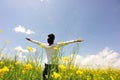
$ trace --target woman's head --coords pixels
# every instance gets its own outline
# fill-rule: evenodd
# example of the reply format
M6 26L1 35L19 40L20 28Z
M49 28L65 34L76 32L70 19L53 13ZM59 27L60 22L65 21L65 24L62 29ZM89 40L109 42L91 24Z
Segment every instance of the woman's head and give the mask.
M55 35L53 34L48 34L48 37L47 42L50 44L48 45L52 45L53 44L55 39Z

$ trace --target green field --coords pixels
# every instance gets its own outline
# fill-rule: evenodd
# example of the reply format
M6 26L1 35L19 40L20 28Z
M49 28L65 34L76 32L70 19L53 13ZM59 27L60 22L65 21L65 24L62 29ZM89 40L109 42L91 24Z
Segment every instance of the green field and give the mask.
M86 66L82 67L75 66L71 63L70 58L66 57L62 57L61 60L65 62L59 64L59 72L52 71L48 80L120 80L120 69L113 68L107 67L109 68L89 68L89 65L84 65ZM0 80L42 80L42 71L44 67L44 66L38 63L29 60L23 63L24 62L17 61L17 59L16 58L12 59L6 58L1 58L0 61ZM48 78L48 75L45 76Z

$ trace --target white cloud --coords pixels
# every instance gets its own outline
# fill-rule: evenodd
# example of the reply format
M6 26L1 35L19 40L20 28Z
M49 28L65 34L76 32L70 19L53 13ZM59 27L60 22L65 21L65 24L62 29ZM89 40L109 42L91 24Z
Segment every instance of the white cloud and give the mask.
M18 47L14 48L15 52L15 54L18 58L20 60L27 60L27 57L25 56L29 56L29 55L29 51L26 49L24 49L20 46L16 46ZM36 52L36 48L31 47L33 48L33 52L32 50L30 53L35 53ZM26 53L28 54L25 54Z
M97 54L93 55L85 55L87 56L76 55L75 60L74 60L76 65L83 66L87 64L91 67L96 67L101 66L102 67L106 67L110 66L111 67L115 67L119 68L120 66L120 54L108 48L105 48L105 49Z
M40 0L40 2L43 2L45 0Z
M40 2L48 2L48 0L40 0Z
M17 46L19 47L14 48L14 50L22 53L28 53L29 51L27 49L23 49L21 46ZM34 48L32 47L33 50L30 52L34 53L36 52L36 48Z
M20 46L17 47L13 49L16 51L18 51L24 53L28 53L29 51L25 49L24 49Z
M27 29L23 26L19 25L19 26L14 28L14 31L17 32L18 32L26 34L34 34L35 32L29 29Z

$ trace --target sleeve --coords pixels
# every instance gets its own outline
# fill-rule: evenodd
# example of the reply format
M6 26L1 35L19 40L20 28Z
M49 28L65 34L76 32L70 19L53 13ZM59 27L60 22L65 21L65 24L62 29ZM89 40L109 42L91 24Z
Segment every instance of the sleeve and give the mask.
M62 42L64 41L57 43L59 47L60 47L70 44L78 42L82 42L84 40L80 39L75 39L77 40L73 40Z
M66 42L62 41L58 43L57 43L59 47L61 47L69 44L76 43L78 41L76 40L72 40L68 41L64 41Z
M44 44L44 43L34 40L31 40L31 42L32 42L39 45Z

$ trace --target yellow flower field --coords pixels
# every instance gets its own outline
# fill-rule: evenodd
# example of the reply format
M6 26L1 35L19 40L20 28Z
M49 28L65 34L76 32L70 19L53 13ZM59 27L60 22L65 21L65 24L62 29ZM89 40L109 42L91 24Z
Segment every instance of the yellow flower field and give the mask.
M59 71L57 72L53 71L50 75L51 75L49 80L120 80L120 69L113 68L107 67L109 68L91 68L81 67L83 68L75 66L72 64L66 64L62 63L64 64L59 64ZM7 59L1 59L0 62L0 80L42 80L42 74L43 66L41 65L36 65L36 63L35 63L31 61L30 61L27 63L17 62L14 58L13 60ZM48 75L45 76L48 77Z

